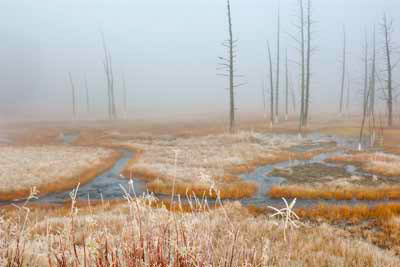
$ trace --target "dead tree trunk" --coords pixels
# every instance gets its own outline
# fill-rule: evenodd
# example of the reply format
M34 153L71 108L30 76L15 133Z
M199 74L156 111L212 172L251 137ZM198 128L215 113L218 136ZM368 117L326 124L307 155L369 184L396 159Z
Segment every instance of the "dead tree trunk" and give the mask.
M295 91L293 87L293 83L291 79L290 81L290 85L291 84L290 88L292 101L293 112L296 112L296 98Z
M384 39L385 61L387 76L386 84L387 96L388 118L388 126L393 126L393 91L392 78L392 74L394 67L392 64L392 51L393 45L391 42L391 35L393 31L393 21L388 21L385 13L383 17L382 28Z
M365 100L363 104L363 113L361 125L360 130L359 139L359 143L358 150L361 150L362 148L362 143L363 135L365 124L366 119L367 115L368 108L367 108L369 100L369 99L371 92L371 88L368 88L366 93L365 96Z
M275 114L276 112L275 118L278 122L279 120L279 92L280 86L279 88L280 76L280 8L278 8L278 15L277 34L277 60L276 79L276 93L275 98L276 96L275 105Z
M305 82L305 47L304 26L304 13L303 0L299 0L300 16L300 35L301 37L300 42L301 50L300 48L301 58L300 66L301 70L301 99L299 127L300 129L304 126L305 118L305 89L306 91Z
M234 78L242 76L235 74L237 70L235 68L236 58L237 56L235 51L237 40L235 40L233 36L232 21L230 0L227 0L227 7L228 29L228 39L221 44L226 47L228 51L228 57L218 57L222 62L219 63L220 67L219 66L218 70L223 70L228 73L216 74L220 76L228 77L228 81L229 99L230 100L229 107L229 130L232 134L235 130L235 113L236 109L235 102L235 89L240 86L244 85L246 83L235 84Z
M72 103L72 108L73 118L75 121L76 117L76 102L75 93L75 89L73 81L71 72L69 72L69 78L71 87Z
M349 73L347 73L347 78L348 82L347 87L347 92L346 105L346 109L349 114L350 104L350 96L351 92L350 94L351 88L350 90L351 84L351 82Z
M306 69L307 67L306 74L306 86L305 107L304 126L308 126L309 115L310 95L310 82L311 74L310 70L311 68L310 64L311 60L311 12L311 0L307 0L307 58Z
M341 86L340 103L340 107L339 109L341 115L343 112L343 106L344 92L345 82L346 64L346 33L344 25L343 28L343 42L342 61L342 69Z
M234 78L239 77L243 77L240 75L236 75L236 71L235 66L237 56L235 50L237 41L239 41L233 37L232 21L230 0L227 0L227 7L228 29L228 39L221 44L226 47L228 51L228 55L227 58L223 57L218 57L222 62L218 63L221 67L217 70L224 70L228 73L216 74L221 76L228 77L229 81L228 80L229 99L230 101L229 106L230 108L229 113L230 121L229 126L229 130L232 134L235 130L235 113L236 109L235 102L235 89L245 84L246 83L235 84Z
M111 121L112 117L112 109L111 96L110 85L109 68L109 64L108 60L109 60L107 47L106 44L105 37L103 32L101 32L103 47L105 60L104 58L103 62L103 66L105 71L107 82L107 95L108 113L108 117Z
M289 103L289 85L288 68L288 63L287 48L286 50L286 54L285 71L285 120L288 120L288 116L289 110L288 105L289 105L288 101Z
M263 79L261 86L262 91L263 107L263 114L265 120L267 116L266 96L265 91L265 84Z
M373 48L372 63L372 67L370 81L370 95L369 112L372 117L375 111L375 98L376 72L376 42L375 33L375 29L374 27L373 38Z
M270 122L272 126L274 122L274 94L273 75L273 71L271 54L269 42L267 42L268 49L269 63L269 67L270 91Z
M363 100L363 114L367 114L368 112L368 106L367 102L368 102L367 96L368 92L368 84L369 76L368 71L369 73L368 66L368 42L367 33L365 33L365 37L364 56L364 81Z
M87 78L85 74L85 79L84 84L85 82L86 96L86 107L87 113L90 113L90 105L89 90L87 80Z
M112 60L110 52L106 44L104 34L102 31L102 36L103 46L105 58L103 62L105 72L107 80L108 105L109 117L111 119L117 119L115 102L114 83L114 78L112 64Z
M123 90L123 103L124 113L124 117L127 118L127 93L126 82L124 73L122 73Z
M227 0L227 9L228 21L229 41L228 39L229 47L229 83L230 105L230 133L234 132L235 124L235 110L234 89L234 63L233 65L234 59L234 50L232 26L231 9L230 4L230 0Z

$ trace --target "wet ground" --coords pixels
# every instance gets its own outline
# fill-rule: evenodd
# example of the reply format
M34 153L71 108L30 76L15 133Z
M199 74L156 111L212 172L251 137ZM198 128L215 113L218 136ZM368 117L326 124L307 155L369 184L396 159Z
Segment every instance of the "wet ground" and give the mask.
M269 176L274 176L283 177L288 180L288 184L305 184L319 182L324 182L329 181L336 178L342 178L349 177L354 173L347 171L346 167L336 166L330 166L326 164L320 163L312 163L299 165L282 169L278 168L273 169L270 173L266 174Z
M352 165L339 165L327 163L323 160L333 156L342 155L346 149L357 149L358 143L354 140L316 134L312 134L305 137L297 137L305 139L304 145L290 148L290 150L305 152L330 146L338 146L334 152L323 153L316 156L309 160L301 160L287 161L258 167L254 171L242 174L241 179L249 181L254 181L259 184L259 188L256 194L251 198L245 198L240 200L243 204L268 205L282 205L282 199L271 199L266 193L271 186L287 184L289 180L299 172L298 179L303 181L313 175L317 179L321 179L326 173L337 177L341 177L355 175L370 175L360 172L358 168ZM79 187L77 197L82 200L97 200L122 199L124 195L123 186L130 194L141 195L146 193L146 185L144 181L135 178L130 181L120 176L122 170L132 156L132 152L128 150L122 149L123 155L114 165L110 170L105 172L98 176L89 183ZM324 200L297 200L296 206L306 206L319 203L334 204L344 204L353 205L361 203L371 205L385 202L387 201L360 201L356 200L348 201ZM69 191L50 194L34 201L37 203L61 203L70 199ZM79 133L73 132L63 134L62 138L65 144L71 144L79 137ZM165 195L154 195L161 199L169 199L172 197ZM208 200L209 204L213 204L214 200ZM3 202L2 204L10 204L10 202ZM291 175L288 170L292 170Z
M59 137L61 139L64 144L71 144L77 140L79 138L80 134L79 132L64 132L66 133L61 133Z

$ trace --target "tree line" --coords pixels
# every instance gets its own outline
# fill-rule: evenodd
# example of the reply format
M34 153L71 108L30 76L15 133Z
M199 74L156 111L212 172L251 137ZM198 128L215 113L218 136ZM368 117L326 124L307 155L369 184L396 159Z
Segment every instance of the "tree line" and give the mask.
M296 47L299 54L293 57L298 67L299 78L293 82L290 78L290 71L288 61L288 49L284 48L286 58L282 61L281 35L281 19L280 6L277 11L276 40L276 64L273 63L273 54L269 40L266 40L266 46L267 56L266 61L268 70L265 79L268 83L262 82L262 95L264 115L266 119L269 105L269 122L271 126L279 122L282 117L280 113L280 104L284 102L284 119L288 121L290 105L298 118L299 131L308 126L310 115L310 105L312 97L311 87L312 83L312 64L315 48L313 44L314 39L313 28L314 27L312 0L296 0L295 30L294 34L288 33ZM389 18L384 13L380 25L379 40L382 50L381 56L382 68L378 67L377 42L375 25L372 32L372 46L368 38L367 30L365 34L365 42L362 47L363 75L363 87L361 91L362 107L362 116L361 129L363 129L366 121L374 119L377 91L380 90L387 110L387 125L392 127L394 118L394 105L397 97L393 77L393 73L399 62L398 50L393 40L394 28L393 19ZM230 0L226 0L227 20L227 38L222 44L227 50L227 56L219 58L219 69L224 72L217 74L228 79L229 105L229 131L234 133L236 118L236 104L235 93L237 88L245 84L236 81L242 76L237 73L237 46L238 40L234 34L232 13ZM348 68L348 45L346 28L343 24L343 35L340 61L341 65L338 106L340 115L344 116L345 110L349 111L352 101L351 97L352 93L350 75ZM107 44L105 36L101 31L101 37L104 56L102 61L106 80L106 89L108 118L115 121L118 117L115 98L115 77L111 52ZM76 119L76 90L71 72L68 72L71 89L72 107L73 118ZM125 78L122 72L123 98L123 117L127 118L127 91ZM86 92L86 112L91 113L90 96L88 82L85 74L84 84ZM285 81L283 102L281 98L282 88L281 79ZM285 72L282 79L280 69L283 61ZM299 90L297 95L294 88L298 86ZM299 110L295 110L298 102Z
M394 29L393 24L393 19L389 19L384 13L380 26L383 65L382 70L378 72L377 59L377 48L375 26L373 32L372 51L368 51L370 44L367 37L363 48L364 76L362 95L362 129L366 119L370 120L374 119L378 82L387 111L387 125L392 127L395 98L397 97L393 80L393 72L399 63L398 50L393 40ZM296 82L299 86L299 99L296 99L296 94L289 80L288 57L286 48L285 71L284 108L285 112L284 117L287 121L289 112L289 98L292 98L293 111L296 111L296 102L299 101L300 110L298 111L299 131L308 126L310 115L312 72L312 61L314 49L313 44L314 36L313 31L312 0L296 0L297 11L295 24L296 34L288 34L296 45L298 56L299 78ZM269 93L265 93L267 89L264 82L262 82L262 98L264 117L267 118L267 105L269 101L269 121L271 126L279 122L280 118L280 75L281 49L280 42L281 36L280 7L277 11L276 50L276 67L273 63L273 56L269 39L267 43L267 75ZM236 85L233 81L235 79L234 66L236 62L236 53L233 53L234 43L238 41L232 38L232 17L230 0L227 0L228 16L228 29L229 35L228 44L229 58L223 58L229 71L230 113L230 132L234 131L235 112L234 99ZM341 76L339 90L339 114L343 116L345 109L349 111L351 103L351 85L350 74L347 69L347 50L346 29L343 25L343 41L341 61ZM396 61L392 58L396 56Z

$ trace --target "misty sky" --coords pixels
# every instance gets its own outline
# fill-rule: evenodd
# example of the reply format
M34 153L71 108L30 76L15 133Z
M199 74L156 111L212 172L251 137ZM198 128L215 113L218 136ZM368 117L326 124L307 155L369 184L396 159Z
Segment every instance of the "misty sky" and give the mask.
M71 99L67 72L71 72L79 92L79 113L85 118L83 81L86 74L92 97L93 107L98 117L106 115L106 81L102 65L103 55L100 32L104 31L113 59L118 105L122 106L122 93L121 74L125 74L128 89L129 113L131 117L198 116L217 114L227 117L228 95L225 78L217 76L217 57L226 55L226 50L219 44L227 38L226 0L142 0L105 0L1 0L0 5L0 63L0 118L18 117L48 119L71 117ZM317 49L312 59L313 78L311 88L312 113L322 107L328 110L336 110L339 96L342 40L342 28L345 24L348 35L348 65L351 81L352 99L356 98L361 86L362 68L361 59L365 28L371 40L374 23L377 28L378 50L381 58L382 37L378 26L384 12L395 19L393 41L400 45L400 0L313 0L314 38L313 44ZM271 41L273 56L276 52L276 29L278 2L281 9L282 32L281 51L288 49L290 74L294 87L298 93L298 55L295 44L288 34L297 34L294 26L297 0L231 0L234 34L239 40L237 52L239 73L245 76L239 81L248 83L236 91L238 113L262 112L261 83L267 79L266 54L266 40ZM395 80L399 81L399 70L395 74ZM284 80L282 75L281 85L283 90Z

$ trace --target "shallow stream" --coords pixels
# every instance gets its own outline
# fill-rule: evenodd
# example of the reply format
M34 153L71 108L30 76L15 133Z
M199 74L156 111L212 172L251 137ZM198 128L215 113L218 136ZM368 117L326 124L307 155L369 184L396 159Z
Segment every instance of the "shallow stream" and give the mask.
M268 205L277 206L282 206L283 200L270 198L266 193L270 187L287 183L286 178L267 175L276 168L282 169L312 163L318 163L333 167L341 167L338 165L325 163L324 160L333 156L342 155L346 149L356 149L358 144L356 140L346 139L330 136L325 136L317 134L311 134L306 137L297 137L300 138L306 138L306 145L300 145L289 148L290 151L299 152L306 152L314 149L323 147L327 144L336 144L337 148L334 152L323 153L316 156L309 160L299 160L287 161L258 167L253 171L239 175L244 180L258 182L259 187L258 191L253 197L240 199L241 203L246 205L253 204L260 206ZM120 159L115 163L111 169L101 174L87 184L80 186L76 197L81 200L100 200L121 199L124 195L123 187L133 194L131 191L132 185L137 196L146 193L146 183L139 179L132 179L132 184L126 179L119 175L133 154L132 152L126 149L121 149L122 155ZM374 205L380 203L384 203L388 201L367 201L353 200L349 201L325 200L304 200L298 199L296 203L296 207L303 206L307 206L320 203L331 204L345 204L349 205L362 204ZM67 191L54 193L44 196L32 202L39 203L51 203L55 204L70 200L70 190ZM64 133L62 136L64 144L71 144L79 137L79 133L74 132L72 133ZM365 173L360 172L357 167L350 165L346 165L344 169L352 175L365 175ZM158 199L170 199L172 196L155 194ZM12 202L0 202L0 205L9 204ZM208 202L211 205L216 201L209 199ZM181 201L186 202L183 198Z

